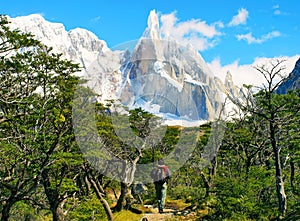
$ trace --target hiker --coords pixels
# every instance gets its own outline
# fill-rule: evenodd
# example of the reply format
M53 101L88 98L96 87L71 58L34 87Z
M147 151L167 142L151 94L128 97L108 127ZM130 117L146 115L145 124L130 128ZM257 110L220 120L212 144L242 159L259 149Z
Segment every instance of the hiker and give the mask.
M164 160L162 159L161 158L158 162L158 166L154 168L151 172L151 177L154 182L156 193L156 197L158 201L158 207L159 213L163 213L163 208L164 210L166 196L167 190L167 185L168 181L171 177L171 173L168 167L164 164Z

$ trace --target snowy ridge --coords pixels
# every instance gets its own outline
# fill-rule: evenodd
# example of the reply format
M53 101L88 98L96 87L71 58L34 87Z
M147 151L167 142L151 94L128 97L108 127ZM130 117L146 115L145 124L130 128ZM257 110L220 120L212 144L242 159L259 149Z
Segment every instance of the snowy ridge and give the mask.
M66 59L72 60L81 64L85 67L89 65L95 58L100 51L105 50L109 50L104 40L99 40L96 35L89 31L84 29L78 28L71 30L68 33L65 29L64 25L60 23L54 23L46 21L41 15L37 14L33 14L26 16L22 16L11 19L9 19L11 23L10 26L14 29L18 29L24 32L33 34L35 38L41 41L46 45L52 47L55 52L60 53L64 55Z
M193 125L206 122L215 118L227 93L238 97L238 92L229 76L224 83L215 77L206 64L200 53L192 45L182 46L173 39L161 37L158 17L155 10L151 10L148 20L148 25L137 44L132 50L114 51L108 48L106 42L100 39L93 33L80 27L66 32L63 24L46 21L41 15L36 14L13 18L9 18L12 28L31 33L39 40L48 46L53 47L55 53L63 53L63 57L81 65L82 71L78 74L88 80L87 85L99 95L98 99L102 102L112 99L119 99L130 108L140 107L165 119L168 124Z
M110 70L112 73L120 67L120 60L119 56L120 52L114 52L109 49L105 41L101 40L93 33L85 29L80 28L76 28L69 31L66 31L63 24L46 21L41 15L37 14L13 18L9 18L11 28L20 30L27 33L32 33L36 39L48 46L53 47L53 51L57 53L62 53L64 58L79 64L82 68L82 71L77 74L91 80L87 83L90 87L95 89L95 92L100 94L102 99L116 99L114 92L115 88L118 83L120 76L116 75L109 75L103 76L99 75L99 71L101 72ZM106 53L106 58L101 57L101 60L97 59L99 55Z

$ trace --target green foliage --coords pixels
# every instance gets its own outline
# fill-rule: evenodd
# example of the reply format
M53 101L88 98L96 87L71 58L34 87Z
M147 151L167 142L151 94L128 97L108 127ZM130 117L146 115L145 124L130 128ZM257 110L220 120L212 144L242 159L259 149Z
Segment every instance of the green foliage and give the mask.
M41 218L42 213L37 213L37 210L36 210L27 203L23 201L20 201L15 204L12 209L11 212L10 220L40 220Z
M91 195L90 197L86 197L81 199L75 209L69 212L67 219L71 221L77 221L96 220L106 220L106 215L102 205L95 195Z
M34 40L32 35L28 33L21 33L20 31L16 30L10 30L8 26L7 26L9 23L7 17L4 15L0 15L0 30L1 44L0 53L7 52L24 48L29 47L33 47L39 45L40 45L40 41Z
M262 167L251 167L249 174L236 177L233 177L225 171L219 171L223 173L222 176L218 176L215 181L215 194L213 198L215 198L214 204L209 206L212 210L208 217L217 220L222 220L226 219L231 220L268 220L271 216L277 215L274 209L277 205L276 200L276 196L273 184L274 181L270 175L271 172Z
M180 185L182 186L173 187L169 194L170 199L181 200L187 203L191 203L194 205L198 205L200 201L200 200L204 199L205 195L205 189L198 186L190 186Z
M72 129L71 110L74 91L79 79L73 75L79 70L79 66L61 58L60 54L53 54L51 50L37 41L32 39L30 34L23 34L18 31L11 31L6 25L8 24L5 18L1 17L0 27L1 40L0 51L9 53L2 53L0 57L0 84L3 89L0 93L0 143L1 147L0 156L0 171L1 178L0 182L2 210L2 219L7 220L10 210L15 203L26 200L36 206L44 207L44 196L46 195L52 212L56 213L59 203L63 201L65 197L77 190L73 179L76 172L75 168L82 164L83 160L78 153ZM41 191L40 184L44 187L44 192L36 192L37 189ZM30 201L26 199L35 199Z
M153 146L145 149L141 158L139 161L140 164L145 164L157 161L162 158L164 157L172 151L173 151L177 143L180 136L180 131L181 131L180 127L172 126L168 126L165 131L164 135L160 141L154 144L156 145Z

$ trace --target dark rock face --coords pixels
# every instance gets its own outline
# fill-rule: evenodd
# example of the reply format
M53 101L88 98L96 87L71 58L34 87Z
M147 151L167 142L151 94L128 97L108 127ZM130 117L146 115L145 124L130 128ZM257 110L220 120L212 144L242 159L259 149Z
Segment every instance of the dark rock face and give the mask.
M280 85L276 91L279 94L284 94L288 93L289 90L295 90L300 89L300 58L299 58L295 65L295 67L291 73L289 75L285 81Z

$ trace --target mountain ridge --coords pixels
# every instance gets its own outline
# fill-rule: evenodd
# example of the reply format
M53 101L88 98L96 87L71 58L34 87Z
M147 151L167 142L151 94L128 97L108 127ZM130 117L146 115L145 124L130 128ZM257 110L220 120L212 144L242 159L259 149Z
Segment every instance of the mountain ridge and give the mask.
M300 89L300 58L299 58L296 63L294 68L290 74L288 76L279 86L276 91L279 94L287 94L289 90L290 91Z
M41 15L31 15L14 18L10 18L12 28L17 28L25 32L30 32L45 44L52 47L55 52L62 53L65 58L80 64L83 69L80 75L88 80L87 85L100 95L99 97L101 101L121 98L124 104L133 107L142 100L143 105L151 103L151 105L159 109L159 113L163 113L168 116L173 115L179 118L183 117L193 121L196 120L211 120L215 118L221 107L224 100L224 88L228 91L237 91L237 89L225 87L235 87L233 83L226 85L216 78L206 64L200 53L191 45L183 46L172 39L162 39L159 32L159 22L155 10L151 10L148 20L148 25L141 37L133 49L119 50L114 51L109 48L104 40L100 40L96 35L89 31L81 28L76 28L66 32L63 24L46 21ZM151 94L151 99L145 97L143 93ZM193 108L196 113L190 113Z

